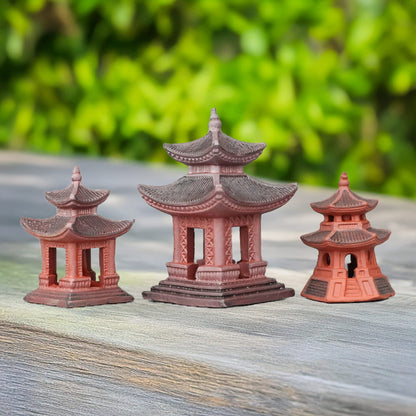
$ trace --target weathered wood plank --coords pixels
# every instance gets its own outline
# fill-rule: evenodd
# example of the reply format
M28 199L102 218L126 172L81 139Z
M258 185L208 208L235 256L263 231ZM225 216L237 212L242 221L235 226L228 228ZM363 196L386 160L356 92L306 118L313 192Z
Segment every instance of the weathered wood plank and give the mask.
M2 386L0 410L3 414L40 414L44 415L87 414L86 407L94 414L151 414L155 409L148 401L159 401L171 406L170 414L252 415L258 414L281 415L285 414L298 415L312 414L397 415L412 414L412 408L393 402L368 400L365 396L352 398L347 385L342 395L331 393L331 386L317 397L313 389L304 391L286 383L277 383L271 379L241 372L222 371L202 363L143 351L136 351L63 336L2 322L0 334L1 347L0 355L9 365L2 365ZM124 392L122 397L115 396L113 387ZM14 398L12 403L8 394L12 394Z

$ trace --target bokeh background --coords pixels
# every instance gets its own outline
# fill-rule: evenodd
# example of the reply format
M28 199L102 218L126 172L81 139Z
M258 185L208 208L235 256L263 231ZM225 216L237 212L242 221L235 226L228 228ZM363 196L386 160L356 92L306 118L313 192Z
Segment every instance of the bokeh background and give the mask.
M202 137L206 132L211 107L216 107L223 122L223 131L237 139L268 143L264 154L247 169L249 174L303 183L335 186L343 169L348 172L355 188L416 198L416 2L411 0L118 0L1 0L0 8L0 148L60 154L78 153L171 163L161 145L165 142L183 142Z

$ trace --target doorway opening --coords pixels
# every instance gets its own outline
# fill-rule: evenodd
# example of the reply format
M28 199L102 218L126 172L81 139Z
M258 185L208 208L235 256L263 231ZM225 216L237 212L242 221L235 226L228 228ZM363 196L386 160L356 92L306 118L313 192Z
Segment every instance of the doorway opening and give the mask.
M352 254L348 254L345 258L345 267L347 271L348 278L352 278L355 277L355 271L357 267L357 260L356 256Z

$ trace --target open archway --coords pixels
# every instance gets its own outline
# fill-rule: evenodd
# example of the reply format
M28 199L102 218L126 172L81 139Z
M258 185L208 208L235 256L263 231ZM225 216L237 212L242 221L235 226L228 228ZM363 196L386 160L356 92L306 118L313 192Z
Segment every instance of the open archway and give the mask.
M344 264L347 271L347 274L349 278L351 278L355 277L355 271L357 267L357 258L356 256L352 254L347 254L349 255L346 255Z

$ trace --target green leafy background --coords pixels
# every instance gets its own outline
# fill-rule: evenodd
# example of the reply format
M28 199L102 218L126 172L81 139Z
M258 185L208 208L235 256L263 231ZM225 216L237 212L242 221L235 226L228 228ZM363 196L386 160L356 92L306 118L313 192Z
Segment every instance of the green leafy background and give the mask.
M336 185L341 171L347 171L355 188L416 198L415 168L416 162L416 2L412 0L201 0L75 0L71 1L21 0L2 0L0 6L0 147L64 154L81 153L151 161L169 161L161 143L189 141L205 135L211 107L216 107L223 122L223 131L239 140L267 142L267 148L261 157L247 169L250 174L310 184Z

